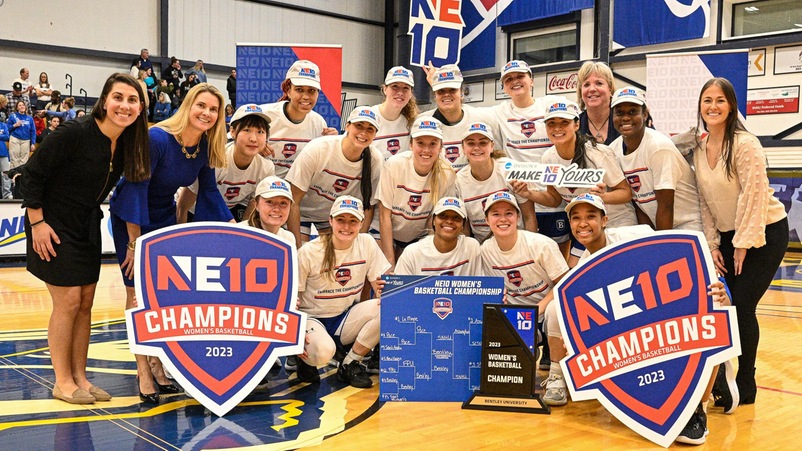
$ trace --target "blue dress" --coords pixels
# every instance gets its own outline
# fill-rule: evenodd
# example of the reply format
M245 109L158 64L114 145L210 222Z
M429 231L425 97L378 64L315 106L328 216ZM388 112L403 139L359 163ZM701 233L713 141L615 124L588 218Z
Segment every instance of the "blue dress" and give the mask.
M110 202L112 228L118 261L122 264L126 255L127 244L129 240L126 224L128 222L140 225L142 235L161 228L176 224L175 194L180 187L189 186L198 178L199 186L194 221L229 221L233 218L216 186L215 171L209 166L208 143L204 136L198 146L190 147L186 149L189 154L200 152L196 158L187 159L176 139L170 133L158 127L153 127L149 130L150 142L151 178L142 182L130 182L123 176L117 185ZM133 281L123 275L123 281L128 286L133 286Z

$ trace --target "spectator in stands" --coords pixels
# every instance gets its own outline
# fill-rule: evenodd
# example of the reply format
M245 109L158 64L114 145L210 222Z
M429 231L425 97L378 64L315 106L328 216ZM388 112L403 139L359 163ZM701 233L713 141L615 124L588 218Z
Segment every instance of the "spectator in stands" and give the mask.
M46 116L44 110L31 115L33 117L36 133L36 141L37 143L41 142L41 136L43 132L47 127Z
M39 137L37 142L40 143L49 135L60 125L61 121L61 117L54 117L50 119L50 125L44 129Z
M6 94L7 101L6 110L6 116L9 117L15 112L17 103L21 101L25 104L27 112L31 108L29 95L26 94L20 81L14 81L12 84L12 91Z
M183 90L179 87L175 87L173 95L171 98L171 105L173 114L180 106L183 102L184 96Z
M227 79L227 90L229 97L230 102L235 109L236 107L236 69L232 69L230 75Z
M75 119L77 116L77 112L74 108L75 102L75 97L69 97L64 99L61 105L60 111L56 111L46 110L45 112L48 117L58 117L63 120L60 122L64 122Z
M86 111L81 109L82 110L76 110L76 119L82 117L86 115Z
M139 75L141 62L137 60L135 60L135 65L132 65L130 69L130 75L136 79L138 79Z
M175 57L171 57L171 62L170 66L164 71L163 76L167 81L168 85L172 85L175 87L179 87L180 81L184 76L181 70L181 64L179 60Z
M31 152L34 150L36 141L36 133L33 118L28 113L28 106L24 101L18 100L15 106L15 112L9 115L7 125L10 133L9 146L9 151L10 167L13 168L20 166L26 163Z
M0 96L0 123L6 124L7 118L6 107L8 103L8 99L4 96Z
M152 117L153 122L159 122L164 120L168 118L171 114L172 108L170 100L170 96L163 91L159 96L158 101L155 105L154 109L154 113Z
M188 73L187 78L185 81L180 84L181 87L184 92L187 92L193 87L199 83L195 74L193 73Z
M137 77L137 81L145 95L144 100L146 109L148 109L150 104L150 100L151 94L148 90L147 84L145 80L147 76L147 70L139 70Z
M207 83L207 77L206 73L204 69L204 64L202 60L197 60L196 64L193 67L186 71L186 75L189 76L189 74L195 74L196 79L197 83Z
M34 87L37 99L36 108L38 110L44 109L47 103L51 101L52 88L49 82L48 74L46 72L42 72L39 77L39 81Z
M56 90L51 90L50 102L46 103L43 109L53 111L61 111L61 106L62 100L60 91Z
M6 173L10 168L9 155L7 143L10 137L6 122L0 122L0 199L7 199L12 198L11 185L11 181ZM0 98L0 103L5 100L5 97Z
M140 70L145 70L149 68L152 69L152 63L149 59L149 53L148 49L144 48L140 51L140 56L134 59L131 64L132 67L136 67Z
M21 68L19 74L21 76L14 80L14 82L19 82L22 87L22 92L30 98L33 95L35 95L34 89L35 89L34 85L30 82L29 75L29 70L26 68ZM29 107L30 110L30 104Z
M225 116L226 126L227 132L230 131L230 123L234 113L234 109L232 105L231 104L227 104L225 108Z
M174 91L174 87L168 84L166 79L163 78L159 80L158 86L155 89L155 93L157 100L159 95L163 92L167 94L172 98Z

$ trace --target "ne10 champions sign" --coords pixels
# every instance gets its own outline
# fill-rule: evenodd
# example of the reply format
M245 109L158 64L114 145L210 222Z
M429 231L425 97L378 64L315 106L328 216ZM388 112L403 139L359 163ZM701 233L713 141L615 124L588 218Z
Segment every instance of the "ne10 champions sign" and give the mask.
M715 275L707 244L702 233L671 231L610 246L595 254L592 259L573 269L555 288L560 326L568 354L561 363L572 399L577 400L597 399L620 421L646 438L662 446L669 446L681 431L700 401L715 365L740 354L740 344L734 307L716 307L706 289Z
M248 395L265 376L277 357L303 353L302 336L305 330L306 315L296 310L297 284L297 263L295 246L260 230L227 224L201 222L174 226L152 232L137 239L135 260L135 286L139 307L125 311L131 352L159 357L183 388L216 415L222 416Z

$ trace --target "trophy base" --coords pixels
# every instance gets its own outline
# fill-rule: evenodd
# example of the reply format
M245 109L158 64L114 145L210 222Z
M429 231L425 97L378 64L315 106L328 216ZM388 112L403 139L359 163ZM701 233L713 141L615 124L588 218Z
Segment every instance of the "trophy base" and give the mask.
M550 407L543 402L539 394L528 396L500 395L487 395L480 392L475 392L470 399L464 402L461 408L465 409L504 411L524 413L550 414Z

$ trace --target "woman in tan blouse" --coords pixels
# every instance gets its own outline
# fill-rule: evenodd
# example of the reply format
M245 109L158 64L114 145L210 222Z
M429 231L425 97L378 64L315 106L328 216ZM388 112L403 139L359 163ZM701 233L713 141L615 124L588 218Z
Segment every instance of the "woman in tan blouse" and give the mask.
M723 274L730 289L737 313L742 353L736 378L742 404L754 403L756 394L755 363L759 337L759 327L755 312L758 303L770 284L787 248L789 232L784 206L774 197L768 181L766 155L758 139L746 130L738 117L735 89L727 79L713 78L702 87L699 100L698 115L709 134L700 144L701 151L694 154L694 160L705 235L708 241L717 270Z

